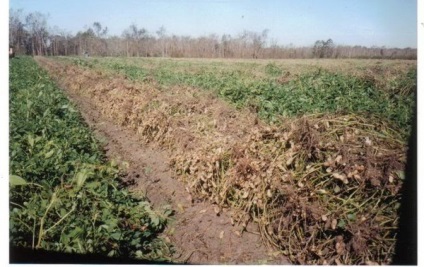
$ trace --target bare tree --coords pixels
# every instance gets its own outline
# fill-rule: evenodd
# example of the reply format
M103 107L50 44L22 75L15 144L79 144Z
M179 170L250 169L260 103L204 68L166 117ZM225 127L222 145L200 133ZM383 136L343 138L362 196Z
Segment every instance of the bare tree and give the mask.
M76 36L76 38L78 41L78 54L80 55L88 53L91 54L95 53L95 49L93 49L93 41L95 38L95 34L92 28L89 28L83 32L78 32Z
M263 30L261 34L260 34L253 32L250 33L250 38L251 36L253 47L253 53L252 57L255 58L261 57L260 56L260 54L261 50L266 43L266 41L268 34L269 30L268 29L264 29L266 30Z
M106 27L103 28L100 22L94 22L93 25L94 30L95 34L98 38L101 38L106 36L108 31L108 28Z
M331 38L329 39L325 42L324 43L324 56L327 58L331 58L333 54L334 48L334 44L332 39Z
M157 32L156 30L156 34L158 35L161 48L162 56L163 57L167 56L167 52L166 37L166 28L163 26L161 26Z
M32 55L45 55L47 47L46 43L48 35L47 28L47 16L39 12L35 12L27 15L25 19L27 28L30 35L31 41L31 49Z
M95 37L96 38L92 38L95 40L94 44L95 50L97 55L101 55L103 56L107 55L108 47L108 45L105 39L106 36L108 32L108 28L106 27L103 28L100 22L94 22L93 25L93 29Z
M267 46L268 30L260 32L245 31L234 37L226 34L219 36L214 34L194 38L189 36L168 35L164 26L155 32L155 36L149 34L146 29L138 26L134 23L124 30L121 36L108 36L108 28L97 22L74 35L56 27L52 28L48 27L46 15L36 12L25 15L22 10L10 10L9 25L9 44L18 54L45 55L80 55L85 52L98 56L143 56L200 57L251 58L381 58L417 59L417 50L410 48L401 49L396 48L335 45L332 39L320 40L309 46L296 47L292 45L284 46L279 45L275 39L271 39L271 44Z
M28 33L24 28L25 26L23 22L23 10L21 9L15 11L12 9L10 10L9 21L9 45L13 47L15 53L25 53L26 51L25 47L28 37Z
M314 57L323 58L331 58L333 54L334 50L334 44L332 39L331 38L326 41L322 40L320 40L316 41L313 48L313 53Z

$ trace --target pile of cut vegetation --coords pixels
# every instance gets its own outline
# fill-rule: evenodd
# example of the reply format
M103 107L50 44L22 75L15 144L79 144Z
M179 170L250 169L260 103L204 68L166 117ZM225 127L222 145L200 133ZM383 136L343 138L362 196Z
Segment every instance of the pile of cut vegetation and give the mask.
M176 169L186 176L192 191L219 204L236 207L240 212L235 214L235 220L244 225L251 219L258 223L262 234L269 242L278 247L294 262L302 264L343 264L390 263L395 243L399 201L399 192L404 178L405 156L405 146L395 132L386 125L376 120L371 121L355 116L314 115L293 120L280 127L258 127L229 150L223 148L203 150L189 156L181 151L176 157Z
M42 59L41 63L73 93L88 98L107 117L139 134L141 141L167 149L171 155L174 168L180 179L187 183L187 189L199 198L208 199L222 207L232 207L234 211L233 222L244 228L249 221L257 222L265 240L277 247L295 263L306 264L390 264L394 251L398 221L399 193L404 175L407 148L403 137L397 130L380 118L366 117L350 114L341 115L324 113L287 119L278 126L272 126L262 122L253 114L245 110L238 111L208 92L189 87L175 86L164 91L159 90L154 81L137 84L116 76L112 77Z

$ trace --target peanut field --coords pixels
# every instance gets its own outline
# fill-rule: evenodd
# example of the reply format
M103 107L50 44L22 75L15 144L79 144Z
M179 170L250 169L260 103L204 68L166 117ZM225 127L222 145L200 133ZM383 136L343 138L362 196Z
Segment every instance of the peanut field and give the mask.
M11 169L15 181L11 189L11 235L15 244L85 252L97 249L112 256L119 253L143 257L165 257L163 240L153 238L155 232L163 228L170 211L154 212L141 200L128 202L130 197L125 191L112 189L118 186L113 179L120 173L99 154L97 143L83 127L75 107L67 103L59 92L49 93L55 86L45 80L49 76L59 85L91 103L105 117L139 137L140 143L169 152L175 178L184 183L188 192L198 199L232 211L231 223L243 232L248 223L257 223L263 242L273 247L295 264L391 264L396 242L400 193L405 175L407 141L411 131L417 75L416 60L246 60L125 58L36 57L36 63L47 72L39 70L29 58L24 61L29 67L11 65ZM95 208L87 210L87 219L82 218L64 228L65 222L70 221L76 207L94 206L111 217L100 218ZM151 242L138 245L147 230L152 236ZM131 231L140 219L146 227L144 231ZM16 75L33 77L33 81L25 84ZM126 221L112 216L126 212ZM48 103L37 104L37 99L47 99ZM82 237L85 241L86 247L80 248ZM107 241L105 247L94 243ZM108 187L97 178L108 181ZM59 224L66 230L57 231ZM59 141L62 135L69 137ZM44 203L34 208L35 203Z

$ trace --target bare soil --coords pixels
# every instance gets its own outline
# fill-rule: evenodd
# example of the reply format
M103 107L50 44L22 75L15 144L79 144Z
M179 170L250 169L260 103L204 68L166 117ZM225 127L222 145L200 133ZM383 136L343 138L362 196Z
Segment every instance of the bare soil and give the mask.
M258 227L255 223L249 223L244 231L236 225L231 224L231 209L221 209L216 205L199 200L192 196L184 183L176 179L170 167L170 157L168 152L156 146L143 144L135 132L115 123L100 112L91 102L89 98L77 94L68 88L58 79L58 83L64 90L67 95L78 107L85 120L100 140L104 141L104 148L109 159L114 159L120 162L128 162L127 176L124 181L132 191L141 193L147 197L154 207L159 208L164 205L170 205L176 211L163 236L171 242L175 249L174 261L195 264L289 264L288 260L274 249L266 245L261 238ZM45 67L48 62L38 58L39 64Z

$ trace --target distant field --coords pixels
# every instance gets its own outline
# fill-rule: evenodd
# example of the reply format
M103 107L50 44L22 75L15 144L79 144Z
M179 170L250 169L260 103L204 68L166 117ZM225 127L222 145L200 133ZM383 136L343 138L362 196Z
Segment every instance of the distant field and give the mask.
M271 75L266 70L266 65L273 64L280 68L284 72L289 72L292 74L302 74L320 67L326 70L353 75L363 75L368 73L397 75L406 73L411 68L416 68L417 64L416 60L390 60L368 59L277 59L273 60L267 59L225 59L183 58L118 58L114 57L96 58L66 57L58 57L64 59L78 59L94 63L105 63L110 64L117 63L128 64L149 69L155 69L166 66L172 67L176 71L192 72L196 73L200 71L238 71L251 77L263 78Z

